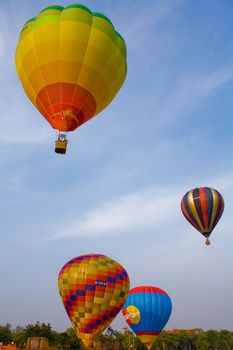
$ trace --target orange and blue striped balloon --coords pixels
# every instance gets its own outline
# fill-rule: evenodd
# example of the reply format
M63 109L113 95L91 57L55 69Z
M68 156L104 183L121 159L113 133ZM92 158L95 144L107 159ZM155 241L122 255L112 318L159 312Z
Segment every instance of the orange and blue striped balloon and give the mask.
M222 195L216 190L212 188L208 187L201 187L190 190L186 193L183 198L181 204L181 208L183 213L185 217L200 233L206 237L206 244L209 245L210 244L209 237L220 219L224 209L224 200Z
M171 300L167 293L163 290L159 288L151 286L139 286L141 287L136 287L130 290L125 304L122 310L125 319L128 324L148 350L151 348L155 340L166 324L171 314L172 309L172 305Z

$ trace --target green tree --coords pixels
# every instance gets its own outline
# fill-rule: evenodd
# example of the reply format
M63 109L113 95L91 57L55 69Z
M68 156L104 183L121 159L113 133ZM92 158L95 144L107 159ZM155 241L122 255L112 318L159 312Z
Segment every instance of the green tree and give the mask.
M52 345L56 347L56 349L70 350L75 349L83 349L82 343L81 342L78 338L73 328L69 328L65 332L57 333L59 332L54 332L54 336L53 340L51 344Z
M25 345L26 341L26 340L24 332L24 328L18 325L14 331L13 330L12 337L13 337L13 341L17 346L17 347L21 348Z
M55 337L54 333L49 322L47 325L44 323L36 322L36 324L29 324L25 327L25 331L24 331L27 338L32 337L45 337L50 341L48 342L52 343Z
M229 345L230 349L233 350L233 334L231 331L228 339L229 343Z
M168 332L164 331L162 331L158 337L153 345L151 350L171 350L178 349L179 345L179 339L177 335L175 334L169 334Z
M217 331L215 342L215 344L214 344L217 349L230 350L231 348L231 341L232 333L230 331L226 330L222 330L218 332Z
M129 350L131 345L131 348L136 347L137 350L146 350L146 349L139 339L139 338L135 336L133 332L132 332L128 329L126 329L123 334L118 332L116 332L116 338L119 340L120 344L120 350Z
M206 350L208 349L210 344L209 343L207 335L205 332L201 332L197 335L196 344L197 350Z
M6 345L12 342L13 340L11 328L11 325L9 324L4 325L6 326L0 326L0 342L4 344L5 345Z
M217 344L218 332L214 330L210 330L206 332L206 335L208 339L210 349L215 349L217 348Z
M70 348L73 349L83 349L82 343L78 338L73 328L68 328L66 332L67 332L69 339Z
M18 326L13 334L13 338L17 346L24 346L26 343L28 338L33 337L46 337L49 341L50 344L53 345L55 340L56 332L53 331L50 324L48 323L47 325L44 323L37 322L36 324L29 324L24 328Z
M191 335L187 332L182 332L178 335L179 341L179 349L189 350L191 345L192 345L192 335Z
M168 350L168 347L167 346L169 334L166 332L161 332L159 336L157 338L155 342L152 347L152 350Z

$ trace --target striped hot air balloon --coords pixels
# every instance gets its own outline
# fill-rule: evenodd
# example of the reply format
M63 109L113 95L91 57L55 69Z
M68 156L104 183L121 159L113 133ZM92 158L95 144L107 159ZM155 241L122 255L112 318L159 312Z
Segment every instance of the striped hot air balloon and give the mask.
M110 258L100 254L89 254L76 257L71 260L64 265L59 274L58 283L60 295L66 311L72 323L78 338L80 338L84 344L86 349L89 349L94 341L96 336L107 327L120 311L126 299L129 288L129 278L127 273L123 267L117 262Z
M152 346L155 340L166 324L169 319L172 309L172 305L171 300L167 293L163 290L159 288L151 286L139 286L141 287L136 287L130 290L125 304L122 310L125 320L141 341L147 348L149 350Z
M126 46L124 40L114 27L111 21L101 13L93 12L83 5L74 4L66 7L56 5L47 7L35 17L27 21L21 31L15 57L16 67L20 80L27 95L31 101L53 128L61 132L56 149L57 153L65 153L67 140L65 134L76 129L99 113L109 105L125 81L127 67L126 58Z
M209 245L210 244L209 237L220 219L224 209L224 200L221 194L216 190L212 188L208 187L201 187L190 190L186 193L182 199L181 206L182 211L186 219L202 234L206 237L206 244Z

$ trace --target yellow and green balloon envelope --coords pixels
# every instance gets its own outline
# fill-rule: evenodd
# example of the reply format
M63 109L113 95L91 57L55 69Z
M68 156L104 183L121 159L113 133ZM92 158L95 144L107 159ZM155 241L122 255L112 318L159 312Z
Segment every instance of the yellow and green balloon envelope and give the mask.
M65 153L67 140L64 133L74 130L96 115L109 105L125 81L127 67L126 58L126 48L124 40L107 17L100 13L92 12L85 6L78 4L74 4L66 7L58 6L50 6L41 11L38 16L27 21L21 31L15 57L16 67L20 80L27 95L34 105L51 125L60 132L59 141L64 142L57 145L61 148L59 153Z
M72 323L77 335L82 341L87 349L92 345L97 335L110 325L112 321L120 311L127 297L129 286L129 278L125 269L118 263L112 259L100 254L89 254L76 257L66 263L60 271L58 280L59 292L66 311Z

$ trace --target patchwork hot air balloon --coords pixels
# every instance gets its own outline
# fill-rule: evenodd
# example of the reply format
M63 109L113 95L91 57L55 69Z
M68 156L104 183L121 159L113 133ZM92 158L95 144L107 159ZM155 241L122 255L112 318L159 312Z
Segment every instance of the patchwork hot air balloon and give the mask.
M65 153L67 142L66 133L76 129L99 113L109 105L125 81L127 67L126 58L126 46L124 40L107 17L100 13L92 12L85 6L78 4L74 4L66 7L58 6L50 6L41 11L38 16L27 21L21 31L15 57L16 69L23 87L28 97L52 127L60 132L56 144L56 153Z
M128 324L148 350L151 348L156 338L162 330L168 321L171 314L172 309L172 305L171 300L167 293L163 290L159 288L151 286L139 286L141 287L136 287L130 290L125 304L123 307L122 312Z
M212 188L208 187L201 187L190 190L186 193L183 198L181 204L181 208L183 213L185 217L200 233L206 237L206 245L210 245L209 237L217 224L222 215L224 208L224 200L222 195L216 190Z
M77 335L82 341L87 349L93 344L95 337L107 327L120 311L126 299L129 288L129 278L127 272L119 263L108 257L98 254L89 254L76 257L66 263L60 271L58 280L59 292L66 311L72 323Z

